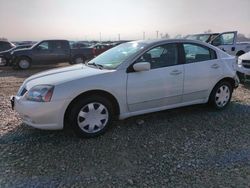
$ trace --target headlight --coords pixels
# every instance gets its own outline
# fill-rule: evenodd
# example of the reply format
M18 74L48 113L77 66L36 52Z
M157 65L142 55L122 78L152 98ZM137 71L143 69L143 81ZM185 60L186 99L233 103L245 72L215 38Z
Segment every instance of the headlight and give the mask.
M39 86L35 86L32 88L27 92L26 93L25 98L30 101L43 102L50 102L51 99L53 94L54 86L50 85L37 85Z
M240 58L239 57L237 61L238 65L242 65L242 59Z

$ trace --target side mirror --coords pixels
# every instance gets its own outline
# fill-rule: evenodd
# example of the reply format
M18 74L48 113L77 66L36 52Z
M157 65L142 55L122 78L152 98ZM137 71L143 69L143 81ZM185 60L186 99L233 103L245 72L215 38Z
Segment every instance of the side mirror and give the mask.
M136 72L147 71L151 69L151 64L148 62L138 62L140 63L135 63L133 66L133 68Z

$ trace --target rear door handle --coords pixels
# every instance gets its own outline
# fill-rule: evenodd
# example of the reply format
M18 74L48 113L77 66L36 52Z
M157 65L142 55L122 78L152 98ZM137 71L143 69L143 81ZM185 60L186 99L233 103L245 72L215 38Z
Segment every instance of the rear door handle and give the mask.
M213 64L211 67L211 68L216 69L220 67L218 64Z
M178 70L175 70L170 73L172 75L178 75L182 73L182 72Z

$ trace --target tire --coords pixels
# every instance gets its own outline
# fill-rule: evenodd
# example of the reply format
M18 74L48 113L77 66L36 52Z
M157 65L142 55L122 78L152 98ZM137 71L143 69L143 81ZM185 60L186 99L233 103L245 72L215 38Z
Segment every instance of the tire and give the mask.
M0 57L1 61L0 66L7 66L8 64L8 62L6 58L4 57Z
M245 83L245 74L238 72L237 71L237 75L240 81L240 83Z
M227 107L231 100L233 89L233 88L230 82L225 81L221 81L215 86L211 93L209 100L210 105L212 105L215 109L220 110L221 110Z
M102 134L111 126L114 116L114 110L111 102L105 98L101 96L97 95L92 95L94 96L87 97L83 97L77 100L73 105L73 106L69 112L69 116L70 123L73 128L74 131L79 137L90 138L98 136Z
M31 64L31 60L29 58L25 57L22 57L17 60L17 64L18 68L22 70L26 70L30 68Z
M74 60L69 63L71 64L76 64L85 63L86 59L85 57L81 56L77 56L72 59Z

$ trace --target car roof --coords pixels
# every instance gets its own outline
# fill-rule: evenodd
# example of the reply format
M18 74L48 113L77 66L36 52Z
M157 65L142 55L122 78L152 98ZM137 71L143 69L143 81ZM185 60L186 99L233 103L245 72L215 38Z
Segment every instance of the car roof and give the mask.
M153 40L142 40L132 41L128 43L138 42L136 43L142 43L150 46L159 45L166 43L193 43L203 45L214 49L215 47L207 43L201 41L186 39L157 39Z
M47 42L52 41L67 41L69 40L61 39L50 39L48 40L41 40L44 41L49 41Z

